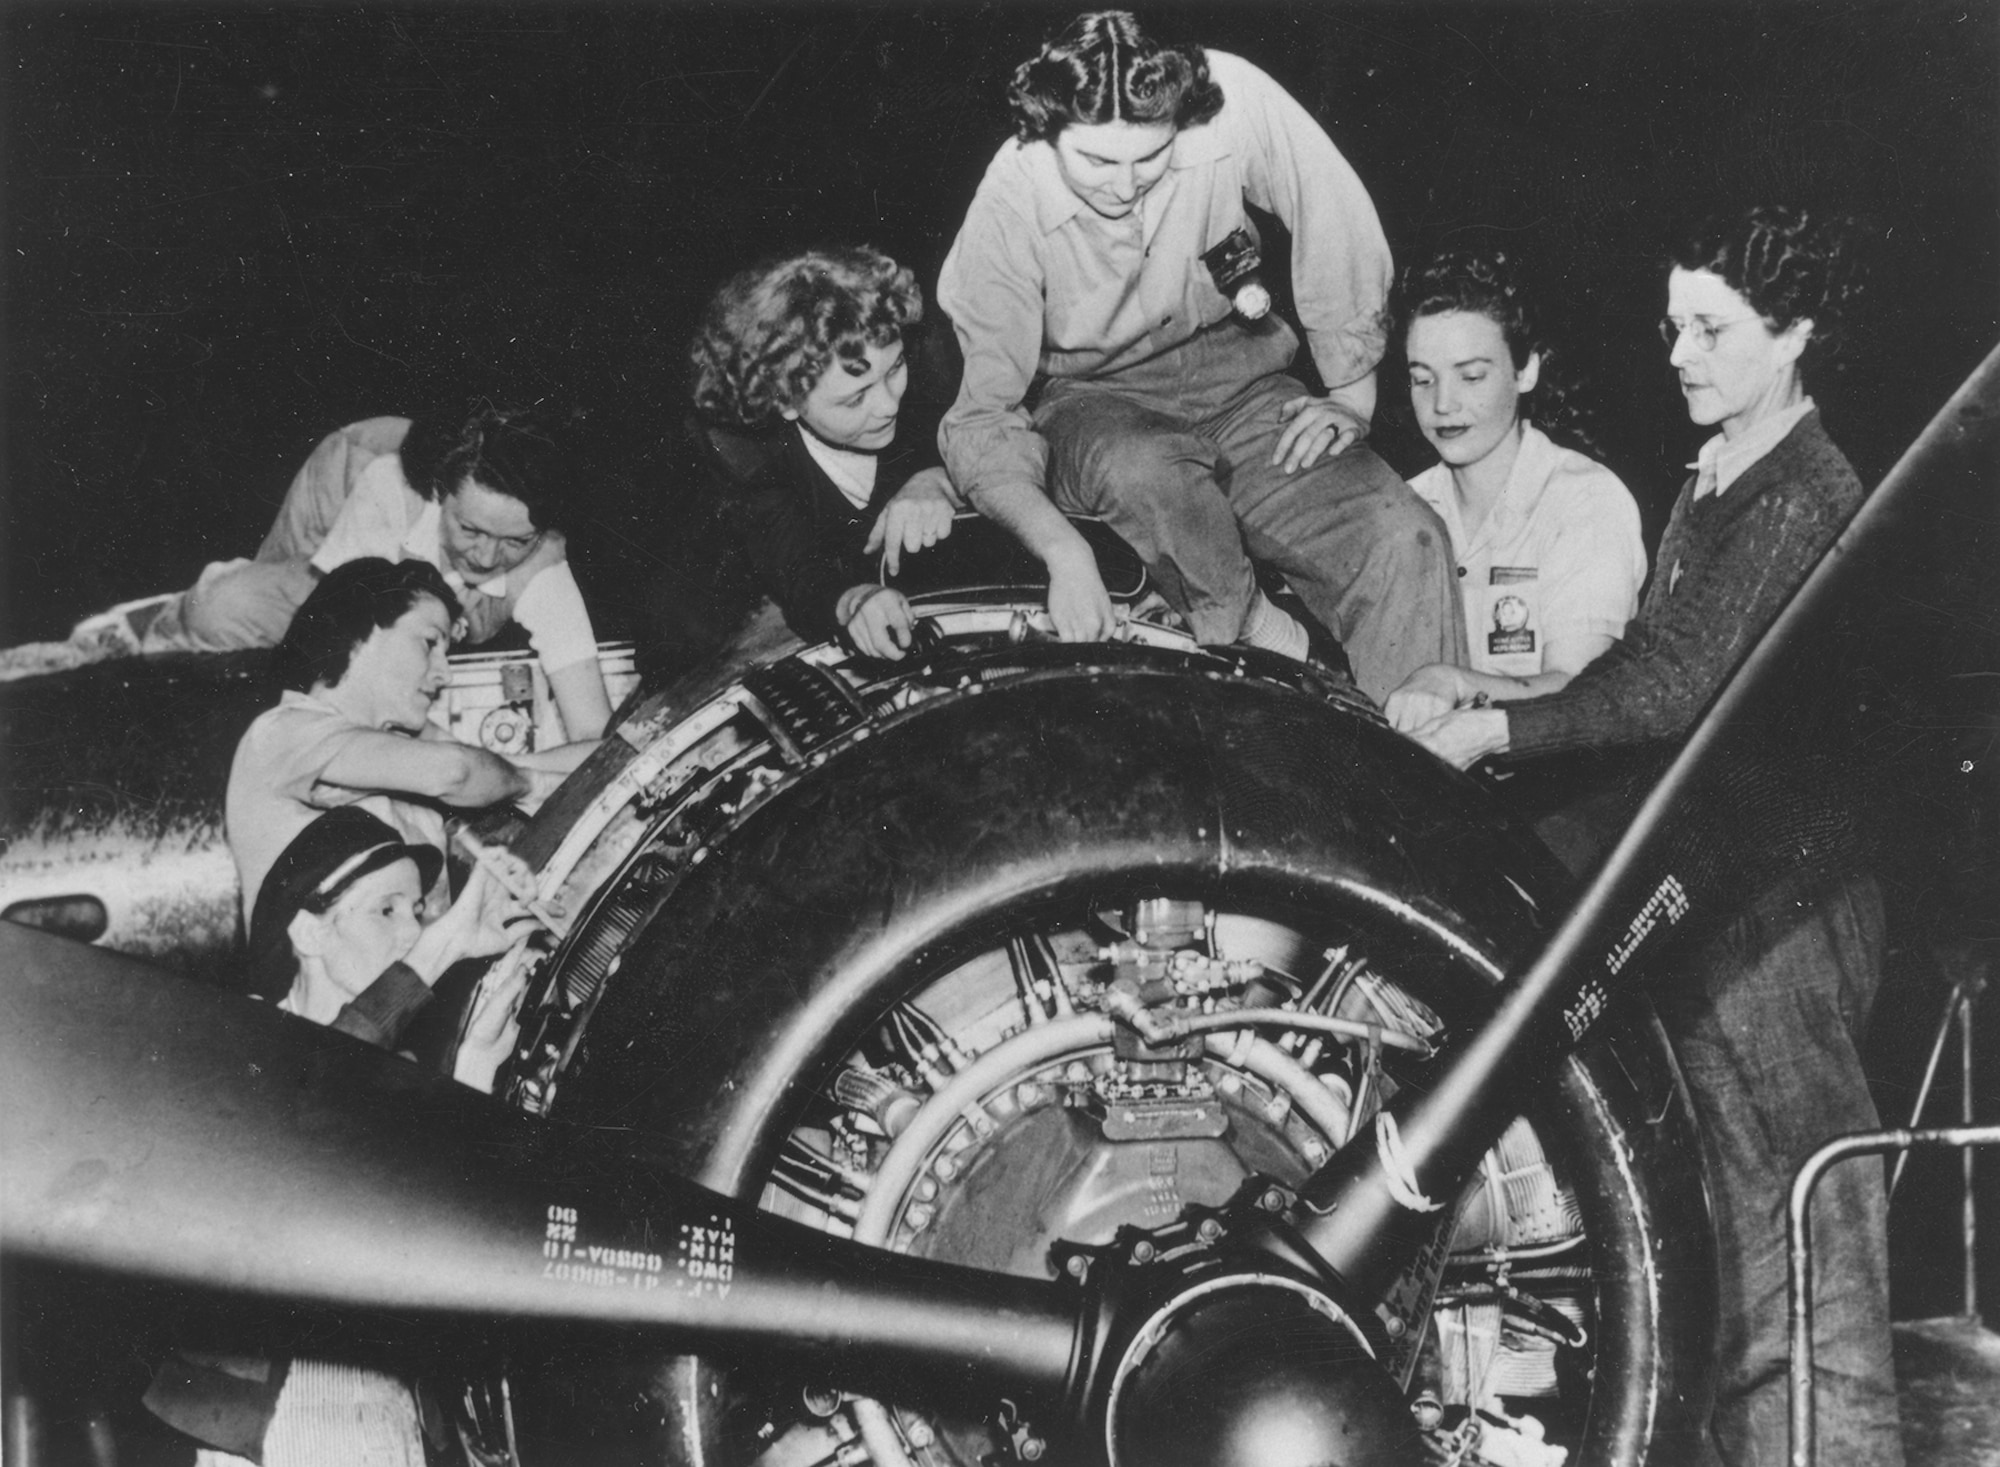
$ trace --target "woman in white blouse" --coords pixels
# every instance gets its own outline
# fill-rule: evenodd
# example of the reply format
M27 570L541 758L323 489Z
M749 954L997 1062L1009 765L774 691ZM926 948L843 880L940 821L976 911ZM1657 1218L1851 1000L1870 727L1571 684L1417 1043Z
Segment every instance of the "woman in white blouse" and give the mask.
M1585 454L1557 445L1525 415L1547 365L1547 354L1508 259L1498 252L1452 252L1409 270L1401 286L1411 400L1419 426L1442 460L1410 481L1413 489L1439 514L1449 532L1467 633L1468 665L1433 664L1416 670L1386 700L1393 726L1408 732L1457 707L1499 697L1525 697L1557 690L1617 639L1635 610L1647 566L1636 504L1617 476Z

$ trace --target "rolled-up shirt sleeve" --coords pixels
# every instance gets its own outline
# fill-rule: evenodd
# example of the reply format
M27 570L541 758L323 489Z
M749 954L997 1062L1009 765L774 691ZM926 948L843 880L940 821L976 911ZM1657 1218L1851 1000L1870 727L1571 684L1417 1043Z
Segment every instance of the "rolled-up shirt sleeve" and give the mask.
M1391 253L1371 197L1359 177L1315 119L1266 73L1240 57L1210 52L1211 68L1234 115L1232 121L1250 141L1243 164L1246 197L1283 220L1292 235L1292 284L1296 308L1321 377L1330 390L1366 377L1384 355L1387 337L1387 299L1393 273Z
M1044 323L1043 272L1033 243L1036 225L981 188L942 268L937 293L939 305L951 320L964 357L963 375L957 398L939 427L939 449L955 486L976 506L981 489L1002 484L1025 484L1045 488L1047 452L1044 440L1034 429L1025 401L1039 366Z
M545 671L552 672L595 659L598 650L592 621L568 561L563 561L541 568L520 592L514 607L514 619L528 632L530 643Z

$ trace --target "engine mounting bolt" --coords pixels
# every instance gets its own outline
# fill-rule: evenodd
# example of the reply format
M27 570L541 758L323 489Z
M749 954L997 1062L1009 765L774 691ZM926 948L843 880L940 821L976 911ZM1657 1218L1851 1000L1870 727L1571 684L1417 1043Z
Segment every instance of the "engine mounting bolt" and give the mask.
M904 1435L911 1446L918 1449L928 1448L936 1441L935 1432L928 1422L921 1419L907 1419L904 1424L905 1428Z
M1044 1441L1038 1437L1028 1436L1019 1443L1018 1454L1024 1461L1039 1461L1047 1450Z
M1284 1194L1277 1188L1270 1188L1260 1197L1260 1205L1267 1211L1278 1212L1283 1211L1285 1204Z
M1392 1339L1401 1338L1407 1331L1407 1323L1398 1315L1391 1314L1384 1321L1384 1326L1387 1333Z
M1156 1248L1150 1240L1141 1239L1132 1246L1131 1255L1133 1261L1143 1264L1152 1261L1156 1255Z
M1203 1243L1212 1245L1221 1238L1223 1230L1221 1224L1213 1218L1203 1219L1197 1228L1198 1236Z
M1073 1278L1082 1279L1088 1271L1088 1263L1085 1257L1079 1254L1070 1255L1065 1265L1065 1271Z
M1307 1137L1302 1146L1302 1152L1306 1160L1311 1164L1316 1167L1326 1158L1326 1148L1317 1138Z

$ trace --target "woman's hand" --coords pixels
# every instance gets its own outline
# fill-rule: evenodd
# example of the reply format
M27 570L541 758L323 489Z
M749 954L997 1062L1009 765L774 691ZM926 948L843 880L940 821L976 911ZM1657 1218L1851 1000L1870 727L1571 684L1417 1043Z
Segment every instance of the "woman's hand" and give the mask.
M1270 462L1289 474L1336 455L1366 436L1368 420L1328 398L1304 395L1284 403L1278 411L1286 424L1275 447Z
M448 961L492 956L508 951L539 925L521 902L513 896L485 864L475 863L462 890L444 915L424 932L449 951Z
M1470 700L1472 695L1459 668L1450 664L1436 663L1419 668L1390 694L1384 706L1386 716L1392 727L1402 732L1411 733Z
M462 624L465 629L461 641L464 645L479 646L490 640L501 632L511 619L510 605L505 598L491 595L469 586L460 598Z
M1504 751L1509 747L1510 735L1505 710L1498 708L1469 708L1448 713L1416 729L1411 736L1433 754L1462 770L1490 755Z
M533 954L524 935L514 948L490 966L474 993L454 1061L453 1076L461 1083L490 1094L496 1070L511 1052L517 1040L519 1007L526 990Z
M1110 637L1117 628L1116 612L1101 577L1094 552L1080 534L1072 531L1074 543L1061 546L1045 561L1050 577L1047 606L1059 639L1065 642L1101 641Z
M916 621L908 601L902 594L886 586L863 583L842 594L836 609L836 615L853 644L865 656L889 660L900 660L910 644Z
M898 573L902 552L915 553L949 536L960 501L944 468L934 466L915 475L900 488L877 518L864 545L864 554L884 553L889 575Z

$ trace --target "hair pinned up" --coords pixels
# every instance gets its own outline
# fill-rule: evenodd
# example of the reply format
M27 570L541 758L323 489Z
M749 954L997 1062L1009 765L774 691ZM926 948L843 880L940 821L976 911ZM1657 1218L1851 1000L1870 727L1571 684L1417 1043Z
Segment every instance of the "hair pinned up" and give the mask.
M460 603L435 566L424 560L390 561L366 556L335 567L319 581L299 609L273 655L272 670L282 688L308 693L316 686L335 686L345 677L356 650L378 629L394 626L424 595L436 598L454 621L460 615Z
M1812 322L1812 331L1800 357L1800 371L1837 364L1848 346L1856 310L1865 294L1865 258L1870 228L1854 218L1785 206L1758 206L1737 213L1712 216L1685 233L1672 249L1669 264L1684 270L1712 272L1745 299L1773 331L1782 331L1803 318Z
M1505 252L1495 249L1443 251L1424 263L1406 268L1397 286L1395 313L1402 338L1417 318L1456 312L1484 315L1500 327L1514 367L1519 372L1535 353L1542 357L1538 383L1528 399L1534 424L1545 433L1596 458L1604 457L1542 328L1540 314L1516 264Z
M1017 137L1023 142L1050 140L1066 126L1124 122L1139 124L1169 123L1178 129L1206 122L1221 109L1222 89L1211 80L1205 53L1198 45L1167 45L1146 33L1131 12L1104 11L1082 14L1015 72L1007 92Z

